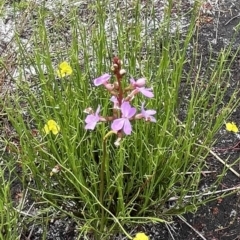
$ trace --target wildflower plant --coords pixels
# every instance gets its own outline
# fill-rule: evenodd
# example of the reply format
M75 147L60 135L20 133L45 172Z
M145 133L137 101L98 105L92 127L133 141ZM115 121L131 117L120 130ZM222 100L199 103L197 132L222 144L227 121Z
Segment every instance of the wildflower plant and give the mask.
M64 53L59 50L62 43L52 39L51 32L59 32L59 25L53 26L50 32L46 25L46 9L40 5L35 25L39 34L33 34L34 50L29 54L19 40L19 61L23 67L34 63L35 74L31 82L25 81L24 75L19 75L17 89L13 98L10 93L2 105L15 131L14 142L6 142L12 149L11 156L21 167L21 179L24 191L31 194L32 201L38 208L38 216L25 215L27 223L41 224L42 229L49 229L46 224L51 216L70 218L76 223L80 239L84 235L93 231L96 239L111 239L114 232L122 232L130 239L134 238L125 230L124 226L149 222L167 222L174 215L180 215L189 211L195 211L197 207L217 197L211 195L205 199L201 199L201 170L207 167L207 158L216 133L223 126L232 110L240 103L236 101L237 89L231 96L227 103L223 104L227 89L220 87L231 77L229 58L233 59L231 46L220 53L217 59L209 59L209 69L202 69L194 57L198 55L193 48L192 59L188 53L196 24L197 8L192 10L193 15L187 32L182 36L178 33L171 37L171 4L166 8L163 27L153 32L153 39L147 34L148 24L144 25L140 20L141 10L140 1L134 2L130 10L135 17L133 27L129 27L127 6L125 12L116 7L116 21L113 26L117 25L116 41L110 41L105 29L108 3L97 1L93 16L95 24L91 25L91 31L83 24L77 15L78 9L70 9L71 13L67 17L69 26L65 29L71 29L71 40ZM155 13L154 7L149 1L145 17ZM149 239L144 233L138 233L134 239ZM208 189L214 191L216 187L214 182ZM68 62L62 61L63 55L67 55ZM118 50L118 57L111 57ZM173 204L169 204L171 198L175 199ZM51 49L58 49L57 55ZM191 198L185 199L185 195L191 195ZM231 131L237 130L231 126ZM156 21L154 26L160 25ZM187 73L184 69L191 69ZM156 16L152 16L155 22Z

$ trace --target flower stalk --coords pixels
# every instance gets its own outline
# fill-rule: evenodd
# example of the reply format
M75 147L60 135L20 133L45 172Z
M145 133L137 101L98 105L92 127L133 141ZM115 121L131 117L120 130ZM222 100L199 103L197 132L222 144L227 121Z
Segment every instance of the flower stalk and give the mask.
M107 161L108 160L107 155L107 146L106 142L108 138L109 137L113 134L115 134L115 132L114 131L110 131L104 136L103 141L103 151L101 164L100 177L100 202L103 206L104 205L104 201L103 197L104 195L105 177L105 172L107 177L109 174L109 165ZM101 233L104 229L105 221L105 211L102 207L101 212L101 223L100 227Z
M136 120L142 120L146 122L156 122L156 120L153 116L157 112L154 110L145 110L143 103L139 113L137 113L137 108L133 107L132 104L134 97L139 93L148 98L154 97L154 95L151 88L145 88L146 82L146 78L141 78L135 81L134 79L130 79L129 84L124 90L123 85L123 78L126 73L126 70L122 68L122 62L118 57L114 57L112 63L113 64L111 68L115 79L115 82L110 82L111 76L110 74L106 73L99 77L93 80L94 86L103 86L111 96L110 101L112 102L113 106L111 110L112 114L109 116L101 116L101 106L99 105L95 111L90 107L86 108L84 112L88 114L85 120L85 130L94 130L99 123L107 122L111 122L111 130L104 136L102 144L102 154L100 171L99 176L100 180L99 187L99 200L102 206L105 206L104 202L105 192L105 187L109 185L108 182L110 178L109 167L109 159L107 155L107 139L113 134L117 135L114 145L118 148L122 142L122 138L126 135L131 135L132 131L132 122ZM100 232L104 232L104 229L107 218L105 209L101 207L101 215Z
M111 130L116 132L118 137L115 143L115 146L120 146L121 138L125 135L130 135L132 132L132 126L131 122L135 120L145 120L145 122L156 122L156 120L153 116L157 112L154 110L144 110L144 104L142 104L141 113L137 113L137 109L131 106L131 103L136 95L139 93L148 98L153 98L154 96L151 88L146 88L146 78L141 78L135 81L132 77L129 82L129 86L124 89L122 84L124 75L126 74L126 70L122 68L122 61L117 57L113 57L112 65L111 69L115 78L115 82L110 83L111 75L106 73L99 77L93 80L95 86L99 86L103 85L105 88L111 95L110 101L113 102L112 115L110 116L100 116L100 107L99 105L95 113L92 108L88 108L84 111L89 114L85 120L86 124L85 129L94 130L99 122L111 122Z

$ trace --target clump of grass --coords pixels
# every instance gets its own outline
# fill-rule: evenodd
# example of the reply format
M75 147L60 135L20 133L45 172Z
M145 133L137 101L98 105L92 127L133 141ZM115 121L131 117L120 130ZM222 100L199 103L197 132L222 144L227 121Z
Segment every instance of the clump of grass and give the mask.
M170 216L196 210L197 206L203 204L214 197L212 196L205 200L197 198L201 176L201 171L206 165L206 159L214 141L214 137L228 116L238 103L236 99L237 89L232 95L228 103L223 103L227 88L221 85L227 82L230 76L228 57L232 48L224 49L217 59L210 59L212 65L204 76L201 66L194 72L194 59L187 59L186 54L195 30L195 20L197 5L191 12L192 16L188 31L184 38L177 29L175 34L170 34L172 25L171 16L171 1L165 11L162 25L158 26L155 14L156 10L153 5L148 6L154 26L153 32L148 36L147 27L140 18L140 2L131 3L131 8L107 13L107 2L98 1L94 7L93 23L90 28L81 23L74 8L70 11L67 25L71 28L65 50L56 48L62 44L62 39L52 39L51 32L64 26L66 19L62 19L58 25L53 25L50 33L45 24L46 11L40 7L35 32L33 54L27 53L19 40L19 61L23 70L30 66L37 74L29 81L23 81L26 71L18 80L18 90L5 106L8 116L18 135L20 146L18 153L22 168L22 181L26 189L30 190L35 201L43 200L64 215L68 215L79 222L79 232L94 232L97 240L107 238L115 231L122 231L130 238L123 226L130 223L156 221L163 222L168 221ZM101 88L96 89L91 81L105 72L111 72L111 59L114 54L119 55L125 65L127 72L123 81L127 85L131 76L138 78L144 76L153 87L155 97L148 102L148 107L157 111L156 118L158 122L153 125L138 121L133 126L133 134L123 139L119 148L114 147L114 140L112 136L104 140L109 131L109 123L98 124L96 130L88 132L84 128L86 115L83 110L91 106L94 110L101 104L103 114L108 115L112 106L109 103L109 94ZM66 60L74 71L65 76L57 76L58 64ZM171 197L177 197L174 206L168 209L166 205ZM106 30L106 23L111 20L113 34ZM188 61L192 61L189 73L183 71ZM134 14L133 23L129 25L127 15ZM137 108L144 99L134 99L134 103ZM192 193L192 197L187 202L183 197ZM188 97L182 95L184 87L187 91ZM214 182L210 189L214 192L216 186ZM101 179L101 174L104 173L104 187ZM194 172L191 176L186 172ZM113 14L111 19L107 15ZM51 49L57 49L56 53ZM103 165L105 170L101 172Z
M11 191L13 181L16 179L14 179L15 173L14 175L15 168L13 168L13 162L10 161L7 163L0 162L0 179L1 183L0 196L0 238L3 239L17 239L19 235L19 213L14 208L12 189ZM10 160L10 159L5 156L0 156L4 158L2 159L6 159Z

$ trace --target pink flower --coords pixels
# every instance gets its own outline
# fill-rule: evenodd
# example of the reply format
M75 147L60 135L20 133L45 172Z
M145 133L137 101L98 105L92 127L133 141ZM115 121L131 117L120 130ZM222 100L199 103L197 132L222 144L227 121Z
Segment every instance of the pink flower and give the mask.
M138 87L136 87L130 94L129 96L131 100L132 99L133 99L136 94L140 92L145 96L149 98L155 97L154 96L154 94L152 92L152 88Z
M144 117L146 121L155 122L156 122L156 119L151 115L155 115L156 113L156 111L154 110L145 110L144 108L144 104L143 102L141 109L141 113L142 117Z
M93 130L95 127L97 123L98 122L100 121L100 117L99 114L100 110L100 106L99 105L96 111L96 112L91 114L86 117L85 122L87 123L85 127L85 129L88 129Z
M132 130L132 128L131 124L129 120L130 119L135 115L136 111L137 110L128 103L130 102L123 102L121 106L121 108L122 118L116 119L113 122L111 126L112 130L117 131L118 131L122 129L126 135L130 135Z
M137 88L139 87L135 88L139 91L137 92L140 92L145 96L149 98L155 97L154 96L154 94L152 92L152 88L147 88L143 87Z
M111 77L112 76L106 73L101 76L95 79L94 80L94 84L95 86L99 86L103 84L104 84L104 85L108 83L108 82Z
M131 80L130 78L130 82L133 87L144 87L146 83L146 79L145 78L141 78L136 81L132 78Z
M145 88L146 80L145 78L141 78L135 81L132 77L130 80L130 83L134 89L130 94L130 99L133 99L135 95L139 92L140 92L145 96L149 98L155 97L154 96L154 94L152 92L152 88Z

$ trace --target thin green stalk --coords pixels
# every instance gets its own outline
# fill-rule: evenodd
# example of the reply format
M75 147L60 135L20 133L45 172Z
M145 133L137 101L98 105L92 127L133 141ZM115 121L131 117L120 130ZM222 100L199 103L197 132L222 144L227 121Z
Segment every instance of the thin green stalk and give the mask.
M102 143L103 148L103 152L102 157L100 175L100 196L99 194L100 202L103 206L104 204L104 189L106 189L105 182L105 174L108 180L109 176L109 159L107 156L107 140L112 134L116 134L115 133L114 131L110 131L104 136L103 141L103 145ZM105 211L102 207L101 212L101 223L100 228L102 232L104 229L104 225L106 221L105 218ZM109 201L111 201L110 199Z
M104 201L103 198L104 194L105 180L105 168L106 154L107 149L106 148L106 139L104 139L103 142L103 152L101 164L100 177L100 201L101 205L104 205ZM102 207L101 209L101 219L100 230L102 233L104 229L105 219L105 211Z

